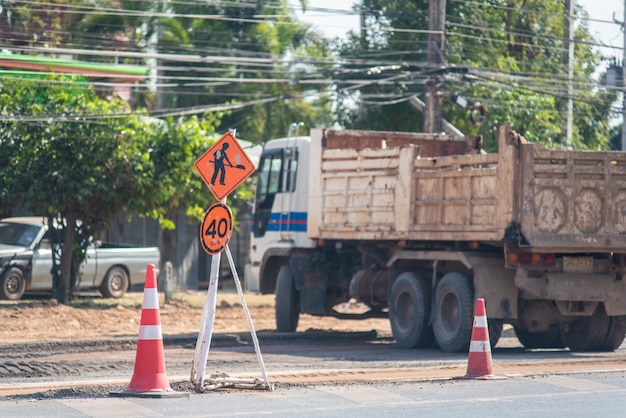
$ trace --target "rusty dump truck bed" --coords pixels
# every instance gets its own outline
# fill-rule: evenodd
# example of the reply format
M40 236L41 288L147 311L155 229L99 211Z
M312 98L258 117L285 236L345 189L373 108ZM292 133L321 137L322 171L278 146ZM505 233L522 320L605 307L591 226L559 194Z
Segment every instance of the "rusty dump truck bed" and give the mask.
M455 138L443 135L313 129L311 137L311 162L309 191L308 234L311 238L344 240L477 241L495 244L507 242L530 246L537 251L590 252L623 251L626 246L626 152L608 151L550 150L526 140L508 127L501 127L498 132L498 153L480 153L480 137Z

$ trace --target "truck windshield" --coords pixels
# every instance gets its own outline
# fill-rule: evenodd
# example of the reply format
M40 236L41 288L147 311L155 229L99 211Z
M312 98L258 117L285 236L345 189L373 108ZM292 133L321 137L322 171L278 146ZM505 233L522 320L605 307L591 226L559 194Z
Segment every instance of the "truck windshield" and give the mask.
M267 228L276 194L282 192L282 175L284 154L282 149L268 150L262 155L259 165L254 215L253 232L255 237L260 237L264 236Z
M8 222L0 222L0 244L19 246L30 246L36 237L40 227L32 225L12 223Z
M260 168L257 186L257 201L264 201L268 196L273 195L280 191L281 174L282 166L282 153L275 153L263 157L260 164Z

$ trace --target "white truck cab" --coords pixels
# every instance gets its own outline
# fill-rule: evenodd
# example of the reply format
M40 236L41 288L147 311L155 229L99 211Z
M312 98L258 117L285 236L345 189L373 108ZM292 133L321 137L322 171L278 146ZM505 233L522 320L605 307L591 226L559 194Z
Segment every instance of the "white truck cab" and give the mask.
M252 230L250 254L250 263L246 267L246 286L249 291L264 293L273 293L275 289L277 271L285 262L290 250L294 248L311 248L315 246L315 242L307 237L307 201L310 137L302 136L295 136L272 140L266 143L259 162L257 184L252 221Z

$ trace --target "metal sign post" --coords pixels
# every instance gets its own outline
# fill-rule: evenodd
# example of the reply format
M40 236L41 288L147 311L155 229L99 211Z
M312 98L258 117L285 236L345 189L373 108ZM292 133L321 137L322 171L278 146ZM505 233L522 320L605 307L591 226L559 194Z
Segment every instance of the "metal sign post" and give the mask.
M235 138L233 133L229 132L222 137L212 148L207 151L195 162L194 167L218 202L209 207L200 226L200 240L202 248L212 256L209 283L191 370L191 381L195 386L196 392L223 387L239 387L272 390L273 386L269 383L253 324L244 298L239 279L228 245L232 235L233 223L232 214L225 202L227 196L242 182L255 171L254 165ZM226 252L230 266L250 329L257 357L262 370L263 382L259 379L233 379L222 373L218 375L212 375L205 381L205 370L211 342L216 311L216 305L220 263L222 250Z
M221 259L221 253L217 253L212 256L211 261L211 266L209 283L201 320L201 324L195 350L193 363L191 373L191 381L194 383L196 391L202 391L204 380L205 370L209 352L215 318L217 293L219 274L219 267Z
M255 350L262 374L265 385L268 389L272 389L268 379L265 367L254 326L244 297L241 285L229 247L226 247L225 251L233 274L233 276L246 318L248 322L255 349Z

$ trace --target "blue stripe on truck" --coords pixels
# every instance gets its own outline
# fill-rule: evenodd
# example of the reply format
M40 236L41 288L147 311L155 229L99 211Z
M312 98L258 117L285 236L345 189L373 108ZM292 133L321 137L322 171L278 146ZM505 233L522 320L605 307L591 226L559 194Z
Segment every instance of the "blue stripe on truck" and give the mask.
M306 232L307 224L307 212L291 212L288 214L282 214L278 212L272 212L267 226L267 231L274 231L285 230L296 232Z

